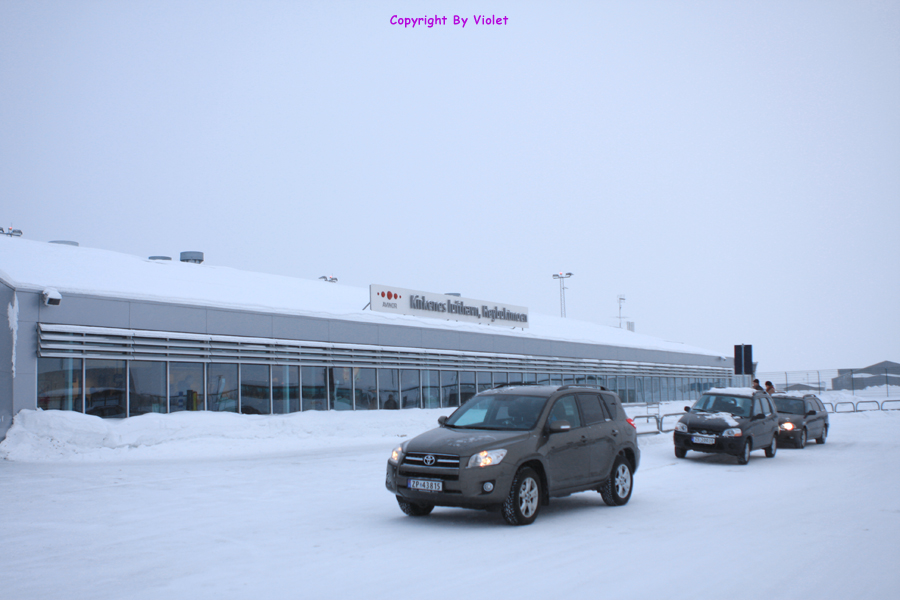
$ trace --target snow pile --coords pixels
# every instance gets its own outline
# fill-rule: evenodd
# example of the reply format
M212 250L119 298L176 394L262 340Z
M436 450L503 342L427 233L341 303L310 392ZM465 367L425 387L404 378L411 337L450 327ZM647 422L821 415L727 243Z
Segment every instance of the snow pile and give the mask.
M396 441L437 426L437 417L451 413L452 409L376 411L345 414L339 411L312 411L281 415L244 415L210 412L181 412L170 414L148 414L121 420L106 419L69 411L22 410L17 414L5 440L0 445L0 458L15 461L87 461L133 459L210 458L275 454L319 447L325 448L383 444L387 449Z

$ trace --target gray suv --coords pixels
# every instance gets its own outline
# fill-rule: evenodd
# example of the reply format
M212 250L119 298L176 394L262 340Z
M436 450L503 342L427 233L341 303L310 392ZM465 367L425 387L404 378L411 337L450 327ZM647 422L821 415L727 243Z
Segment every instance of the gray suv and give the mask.
M598 491L607 505L626 505L632 493L633 476L638 467L640 456L634 424L627 416L617 395L602 389L570 386L516 386L494 388L474 396L449 416L438 419L439 427L411 439L394 449L387 465L386 486L396 497L402 511L409 516L426 516L437 506L443 506L499 510L510 525L528 525L536 519L542 505L548 505L550 497L560 497L587 490Z

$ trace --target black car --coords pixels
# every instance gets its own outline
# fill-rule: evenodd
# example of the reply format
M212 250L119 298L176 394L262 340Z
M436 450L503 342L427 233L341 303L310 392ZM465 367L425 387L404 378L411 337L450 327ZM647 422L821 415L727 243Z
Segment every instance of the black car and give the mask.
M549 499L587 490L599 491L605 503L613 506L627 504L632 492L633 476L638 467L640 457L635 426L627 416L617 395L608 391L576 386L508 386L482 392L467 401L451 415L437 420L440 426L405 442L394 450L387 464L386 488L395 495L402 511L409 516L426 516L437 506L496 509L510 525L527 525L535 520L542 505L549 504Z
M763 448L767 457L774 457L777 450L778 415L767 393L749 388L724 388L708 390L692 407L684 407L687 412L677 423L673 434L675 457L684 459L688 450L710 453L736 455L739 464L748 464L752 450Z
M779 430L778 435L779 443L789 442L799 448L804 448L809 438L815 439L818 444L825 444L830 424L827 411L821 401L814 395L795 396L787 394L772 394L772 398L779 414Z

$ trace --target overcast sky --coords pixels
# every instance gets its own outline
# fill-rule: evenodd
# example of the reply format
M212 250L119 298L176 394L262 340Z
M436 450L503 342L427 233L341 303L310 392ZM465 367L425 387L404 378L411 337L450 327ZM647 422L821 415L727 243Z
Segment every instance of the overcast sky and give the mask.
M0 16L0 226L15 226L33 240L74 239L87 246L144 256L202 250L209 264L309 278L333 274L342 285L384 284L526 306L534 313L559 314L559 286L552 273L570 271L567 317L617 326L617 295L626 296L623 312L640 332L729 354L736 343L751 343L761 371L865 366L886 359L900 362L900 2L846 1L386 2L1 1ZM448 16L446 25L409 28L390 24L392 17ZM477 25L474 15L509 17L504 25ZM465 28L453 24L454 14L468 19Z

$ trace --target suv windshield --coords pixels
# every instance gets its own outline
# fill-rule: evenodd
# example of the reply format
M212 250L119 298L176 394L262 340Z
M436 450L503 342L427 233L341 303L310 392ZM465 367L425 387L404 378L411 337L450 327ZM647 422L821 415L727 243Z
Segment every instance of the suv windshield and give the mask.
M691 409L692 412L729 413L734 416L745 417L749 416L751 411L752 400L749 398L712 394L704 394Z
M468 401L448 418L445 425L456 428L487 429L492 430L529 430L533 429L547 400L545 397L504 394L479 396Z
M803 415L805 412L803 400L799 399L777 398L773 398L778 412L797 415Z

